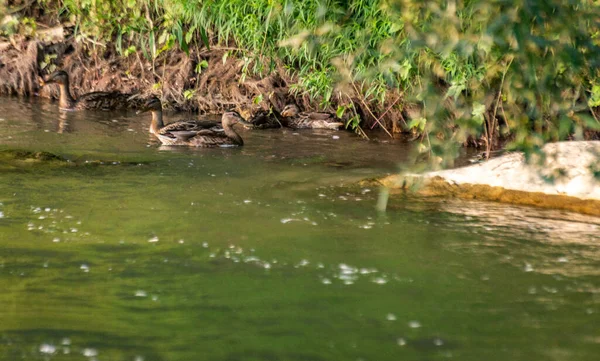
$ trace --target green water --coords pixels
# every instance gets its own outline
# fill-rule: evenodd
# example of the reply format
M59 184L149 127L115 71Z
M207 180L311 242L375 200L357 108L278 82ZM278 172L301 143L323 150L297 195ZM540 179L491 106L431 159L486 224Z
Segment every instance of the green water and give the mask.
M148 117L106 113L58 113L55 103L0 98L0 148L54 152L72 161L67 164L0 164L0 360L9 360L419 360L597 360L600 347L600 219L567 213L485 203L404 197L391 199L385 213L375 211L379 190L353 186L355 180L391 172L407 161L408 147L402 144L362 141L345 132L241 131L247 146L235 149L162 149L147 135ZM104 165L88 165L85 160L104 160Z

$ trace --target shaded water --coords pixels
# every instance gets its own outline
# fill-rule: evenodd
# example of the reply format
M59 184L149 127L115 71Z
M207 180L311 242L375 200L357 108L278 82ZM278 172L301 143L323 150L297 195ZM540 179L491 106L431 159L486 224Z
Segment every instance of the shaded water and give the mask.
M352 186L356 180L393 171L408 159L405 145L361 141L344 132L241 131L247 146L234 149L162 149L147 135L148 117L106 113L59 113L54 103L0 98L0 148L50 151L72 160L76 165L0 165L0 360L361 360L596 360L600 346L600 219L561 212L455 200L400 198L390 200L385 214L375 210L379 190ZM105 160L105 165L89 166L85 160Z

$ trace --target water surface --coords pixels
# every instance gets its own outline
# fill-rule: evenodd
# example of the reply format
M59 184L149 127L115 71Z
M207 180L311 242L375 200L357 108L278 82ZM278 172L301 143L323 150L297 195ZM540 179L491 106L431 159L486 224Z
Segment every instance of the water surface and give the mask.
M349 133L281 130L241 131L247 145L241 148L219 149L160 148L147 132L149 117L123 113L57 112L56 103L0 98L0 148L53 152L73 162L66 165L23 164L0 167L0 360L349 360L596 360L600 344L600 219L563 212L466 201L402 197L390 200L386 213L375 211L379 189L356 187L356 180L395 171L409 162L410 147L397 142L365 142Z

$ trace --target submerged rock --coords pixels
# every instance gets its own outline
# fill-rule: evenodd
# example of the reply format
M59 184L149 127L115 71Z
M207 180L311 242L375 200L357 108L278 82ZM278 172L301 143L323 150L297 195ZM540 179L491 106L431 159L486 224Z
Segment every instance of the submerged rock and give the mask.
M449 196L471 199L489 200L515 204L537 206L547 208L564 209L592 215L600 215L600 141L579 141L571 142L550 143L543 147L543 155L533 154L527 159L524 153L510 153L483 163L455 169L432 172L420 175L394 175L376 181L392 190L399 189L415 188L418 194L424 195Z
M33 164L44 163L55 163L53 164L67 163L68 161L61 157L51 153L43 151L12 150L2 150L0 153L0 163L6 164L19 165Z
M39 166L59 167L92 166L102 166L107 165L120 166L136 166L148 164L151 161L123 161L107 160L91 159L71 160L49 152L41 151L34 151L9 149L7 150L0 150L0 170L26 169L30 167Z

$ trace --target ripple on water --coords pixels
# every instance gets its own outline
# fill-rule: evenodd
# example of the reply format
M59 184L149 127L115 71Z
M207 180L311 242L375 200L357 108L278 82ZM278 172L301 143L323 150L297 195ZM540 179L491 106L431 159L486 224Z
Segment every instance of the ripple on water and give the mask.
M98 350L93 348L85 348L82 350L82 354L86 357L94 357L98 356Z
M415 320L411 320L413 321L409 321L408 325L409 327L414 329L419 328L422 326L420 322Z
M39 352L44 354L51 355L55 353L56 353L56 348L54 345L45 343L43 344L41 344L39 348Z
M333 284L335 279L343 284L349 286L362 279L376 284L383 285L387 284L391 280L404 283L413 281L410 279L405 279L394 275L390 276L372 267L363 267L361 268L344 263L341 263L335 266L327 266L321 262L312 262L308 259L302 259L297 262L291 262L279 261L275 259L269 260L262 259L252 247L249 251L235 245L229 245L226 249L222 250L218 249L209 253L208 257L212 259L221 259L228 260L234 263L251 264L266 270L277 269L283 269L289 267L296 269L309 269L317 272L316 276L319 282L325 285Z

